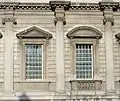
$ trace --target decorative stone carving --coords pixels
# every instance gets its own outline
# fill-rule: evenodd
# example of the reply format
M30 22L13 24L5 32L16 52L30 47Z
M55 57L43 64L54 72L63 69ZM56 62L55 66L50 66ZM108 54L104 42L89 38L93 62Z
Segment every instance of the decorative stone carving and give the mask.
M50 1L49 3L52 11L55 11L56 7L60 8L64 8L64 10L69 10L71 3L70 1Z
M0 5L0 9L10 9L14 10L14 9L26 11L29 10L34 10L41 11L39 10L44 11L42 10L48 11L50 10L55 11L56 7L62 8L63 6L64 10L69 10L69 9L73 11L76 10L84 10L82 11L87 10L93 10L91 11L95 10L99 11L98 10L104 11L106 9L113 9L111 10L116 11L119 7L119 3L117 2L109 2L105 1L103 2L99 2L99 4L97 3L72 3L72 5L70 1L59 1L55 0L57 1L51 1L48 3L43 3L45 4L41 3L36 3L38 4L34 3L22 3L16 2L12 3L8 2L2 3Z
M119 7L119 3L117 2L99 2L99 6L101 11L108 10L112 9L110 10L114 11L118 11L117 10Z
M55 26L58 21L62 21L65 26L66 22L65 17L55 17L55 20L54 18Z
M54 21L55 21L55 26L58 21L63 21L64 26L66 24L65 17L65 12L64 11L69 9L70 7L70 3L71 5L70 1L50 1L50 3L49 3L52 11L54 11L54 13L55 17L56 17Z
M21 39L32 38L30 39L35 38L43 38L48 39L52 38L52 34L50 34L50 33L39 28L35 26L32 27L27 29L21 32L20 32L17 34L16 35L18 39Z
M104 26L106 23L107 22L111 22L112 25L114 25L114 21L113 17L104 17L103 22Z
M16 25L17 23L14 17L6 17L2 19L2 23L3 25L7 22L14 22L12 23Z
M114 25L113 12L113 11L117 11L117 10L119 7L119 3L118 2L106 1L102 1L104 2L99 2L99 6L101 11L103 11L103 17L104 15L103 23L105 26L106 22L111 22L112 25Z

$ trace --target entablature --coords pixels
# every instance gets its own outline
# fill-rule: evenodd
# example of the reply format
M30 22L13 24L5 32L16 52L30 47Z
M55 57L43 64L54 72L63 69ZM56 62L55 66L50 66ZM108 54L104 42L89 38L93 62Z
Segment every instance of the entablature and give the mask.
M119 7L119 2L99 2L100 10L102 11L106 10L110 10L110 9L114 11L118 11L117 10Z
M81 3L77 2L63 1L58 1L60 2L56 1L51 1L48 3L27 3L13 2L15 3L8 2L4 2L0 4L0 9L4 9L19 10L24 10L26 11L31 10L36 11L34 10L38 11L36 10L41 11L54 11L56 7L64 7L65 10L69 10L71 11L78 10L78 11L82 10L86 11L84 10L97 11L95 10L103 11L105 9L112 9L113 11L117 11L115 10L120 9L120 7L119 2L107 2L91 3Z

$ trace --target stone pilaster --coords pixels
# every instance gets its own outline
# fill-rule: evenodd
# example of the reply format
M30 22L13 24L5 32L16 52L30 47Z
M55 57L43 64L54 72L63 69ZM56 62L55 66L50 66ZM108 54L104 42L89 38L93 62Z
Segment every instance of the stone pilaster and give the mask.
M4 91L5 89L5 95L6 95L8 96L13 94L13 24L16 24L15 18L13 17L12 13L7 13L9 12L5 13L5 16L2 20L2 22L5 28L5 58L4 62L5 66L4 64L5 68L5 74L4 76L5 84L4 88L5 86Z
M109 2L105 1L107 2L100 2L100 8L102 12L103 10L103 17L104 17L103 21L104 27L105 43L106 59L106 89L107 93L114 92L115 88L114 85L115 87L114 76L114 71L113 56L113 36L112 27L114 24L114 20L113 15L114 11L116 11L118 7L118 3L114 2Z
M64 34L63 30L65 23L66 25L65 16L65 10L67 10L69 8L70 2L64 1L51 1L50 3L52 11L54 11L55 18L54 22L55 20L56 34L56 88L57 92L62 91L64 91L65 88L64 87L65 83L64 85L65 82L64 73Z
M104 11L104 22L105 36L105 46L106 50L105 48L106 52L106 87L108 88L106 88L108 92L110 91L114 91L114 73L113 58L113 39L112 34L113 36L112 31L112 25L114 24L113 19L113 12L112 11ZM107 13L109 12L109 14Z

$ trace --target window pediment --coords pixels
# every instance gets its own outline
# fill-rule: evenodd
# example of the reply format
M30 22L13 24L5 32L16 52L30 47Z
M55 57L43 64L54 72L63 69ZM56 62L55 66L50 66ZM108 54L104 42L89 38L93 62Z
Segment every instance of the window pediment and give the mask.
M52 34L51 34L48 32L35 26L32 27L20 32L17 34L16 35L18 39L28 39L31 38L29 39L37 38L48 39L52 38Z
M102 38L102 35L101 31L100 31L97 29L93 27L89 26L81 26L77 27L68 32L67 37L70 38L94 38L98 39Z

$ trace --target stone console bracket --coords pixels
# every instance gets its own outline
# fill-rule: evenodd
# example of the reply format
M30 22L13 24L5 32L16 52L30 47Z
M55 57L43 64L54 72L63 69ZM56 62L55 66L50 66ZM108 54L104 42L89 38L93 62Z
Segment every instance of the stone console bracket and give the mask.
M55 11L56 7L60 8L64 8L65 12L67 10L69 10L71 3L70 1L50 1L49 3L52 11Z
M16 25L17 23L14 17L6 17L2 19L2 23L4 26L6 22L14 22L12 23Z

